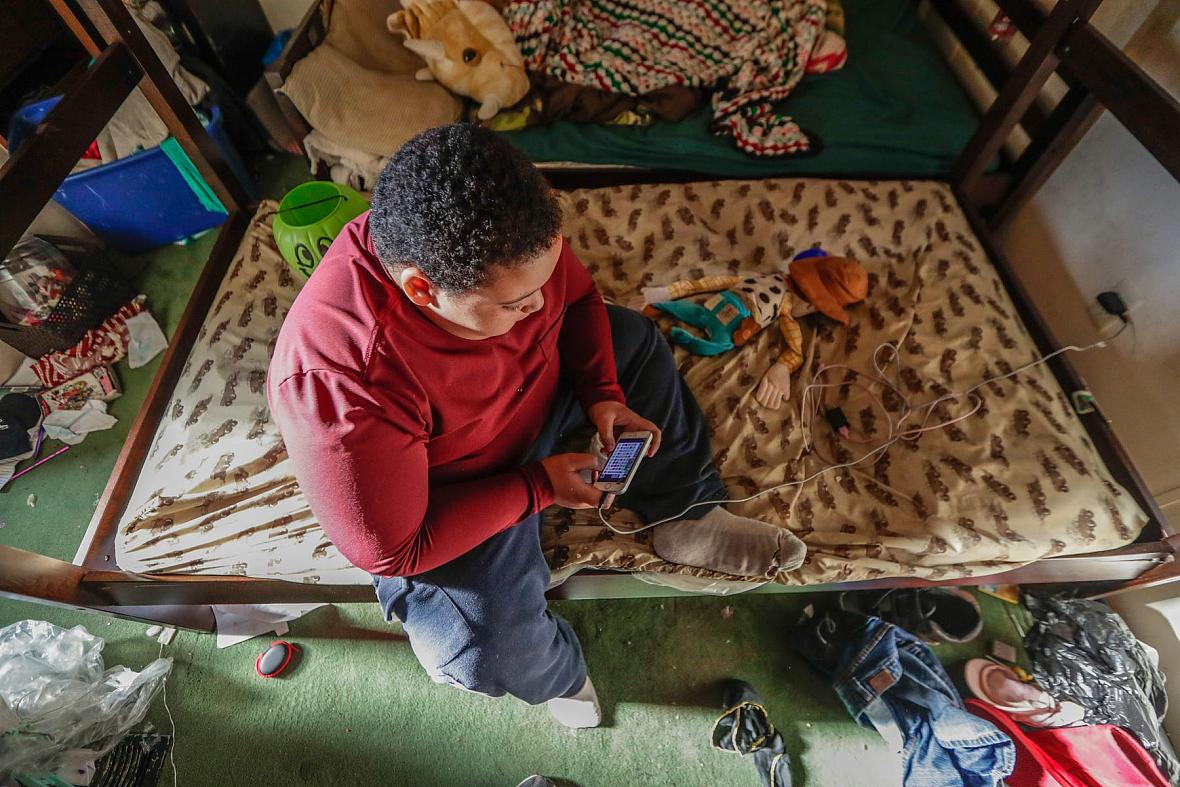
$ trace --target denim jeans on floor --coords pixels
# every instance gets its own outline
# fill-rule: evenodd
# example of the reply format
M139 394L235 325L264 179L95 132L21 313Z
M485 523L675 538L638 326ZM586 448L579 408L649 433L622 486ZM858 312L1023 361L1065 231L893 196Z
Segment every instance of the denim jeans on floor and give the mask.
M492 696L510 694L532 704L577 693L586 679L586 668L578 638L566 621L548 611L545 595L551 574L540 549L537 515L494 536L466 554L436 569L412 577L374 578L377 595L387 620L401 619L417 658L433 679ZM630 408L657 424L663 432L662 446L656 457L646 460L620 504L647 521L672 516L693 502L726 497L725 489L713 464L709 433L704 416L678 373L667 343L648 319L631 310L607 306L619 378ZM567 434L585 428L587 421L569 385L563 384L551 417L522 463L551 456ZM691 516L702 517L709 507L701 506Z
M904 757L904 786L912 787L993 787L1014 770L1015 748L1009 737L990 723L969 713L941 664L925 644L906 631L876 618L836 610L806 624L804 633L795 639L797 649L815 666L833 678L833 687L851 715L861 724L874 727L888 741L895 744Z

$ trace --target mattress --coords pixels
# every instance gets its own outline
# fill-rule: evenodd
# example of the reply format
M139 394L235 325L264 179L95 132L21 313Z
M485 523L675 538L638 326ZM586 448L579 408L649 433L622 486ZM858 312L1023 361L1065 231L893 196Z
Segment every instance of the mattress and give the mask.
M761 408L750 388L777 353L781 339L768 330L739 351L704 359L676 350L681 369L713 429L716 461L734 497L814 474L832 460L845 461L855 449L822 435L811 453L804 448L800 416L801 388L820 365L838 363L869 370L875 348L887 340L901 345L900 385L918 403L1018 368L1037 356L1034 345L945 183L788 179L623 187L568 192L566 234L606 297L625 303L644 285L736 271L776 271L797 252L815 245L862 261L870 273L868 301L853 308L848 328L814 316L803 320L807 361L795 378L792 398L777 411ZM805 541L810 553L802 568L775 578L785 584L808 584L909 576L933 580L988 575L1050 556L1111 549L1134 540L1146 519L1129 495L1112 480L1054 378L1043 365L980 389L983 409L963 421L894 446L873 460L732 507L739 512L789 529ZM269 227L275 204L264 203L236 255L189 357L118 530L115 558L123 569L148 572L227 573L312 582L368 582L326 540L300 493L263 397L265 373L278 328L300 285L275 250ZM550 509L542 524L542 545L557 578L589 566L708 582L714 574L662 562L651 550L647 533L623 537L603 527L591 513ZM880 437L883 422L854 389L841 404L859 431ZM627 512L619 513L616 526L635 524Z
M844 68L831 74L807 76L781 105L782 111L791 116L820 144L820 153L806 157L766 158L749 156L736 149L731 141L710 133L706 109L678 123L661 122L642 128L560 122L552 126L508 133L508 137L533 161L628 165L647 168L681 170L727 177L760 177L809 174L911 177L946 174L977 126L978 114L924 27L911 0L845 0L849 58Z

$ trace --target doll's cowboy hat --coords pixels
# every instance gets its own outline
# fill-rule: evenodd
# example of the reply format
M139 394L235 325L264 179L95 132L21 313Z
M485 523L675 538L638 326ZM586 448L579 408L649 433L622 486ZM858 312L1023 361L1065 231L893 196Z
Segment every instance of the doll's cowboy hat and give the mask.
M802 296L823 314L845 325L849 324L849 316L844 307L864 300L868 293L868 278L866 270L856 261L848 258L831 256L800 258L789 264L789 276Z

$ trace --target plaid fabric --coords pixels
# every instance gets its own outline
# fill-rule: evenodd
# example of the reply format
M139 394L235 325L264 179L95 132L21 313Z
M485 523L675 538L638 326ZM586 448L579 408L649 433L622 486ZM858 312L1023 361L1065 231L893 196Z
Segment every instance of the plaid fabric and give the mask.
M738 148L753 155L778 156L810 152L813 143L792 119L777 112L773 104L788 95L804 74L811 51L824 26L827 0L512 0L503 13L515 36L529 71L544 73L569 83L637 97L674 84L713 89L711 103L714 133L732 137Z

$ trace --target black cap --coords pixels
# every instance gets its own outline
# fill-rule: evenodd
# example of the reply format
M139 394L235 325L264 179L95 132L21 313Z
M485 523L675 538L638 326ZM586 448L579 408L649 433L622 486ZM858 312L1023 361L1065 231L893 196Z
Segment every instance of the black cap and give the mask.
M0 397L0 461L25 454L32 450L28 432L41 421L41 409L35 398L26 394L11 393Z

